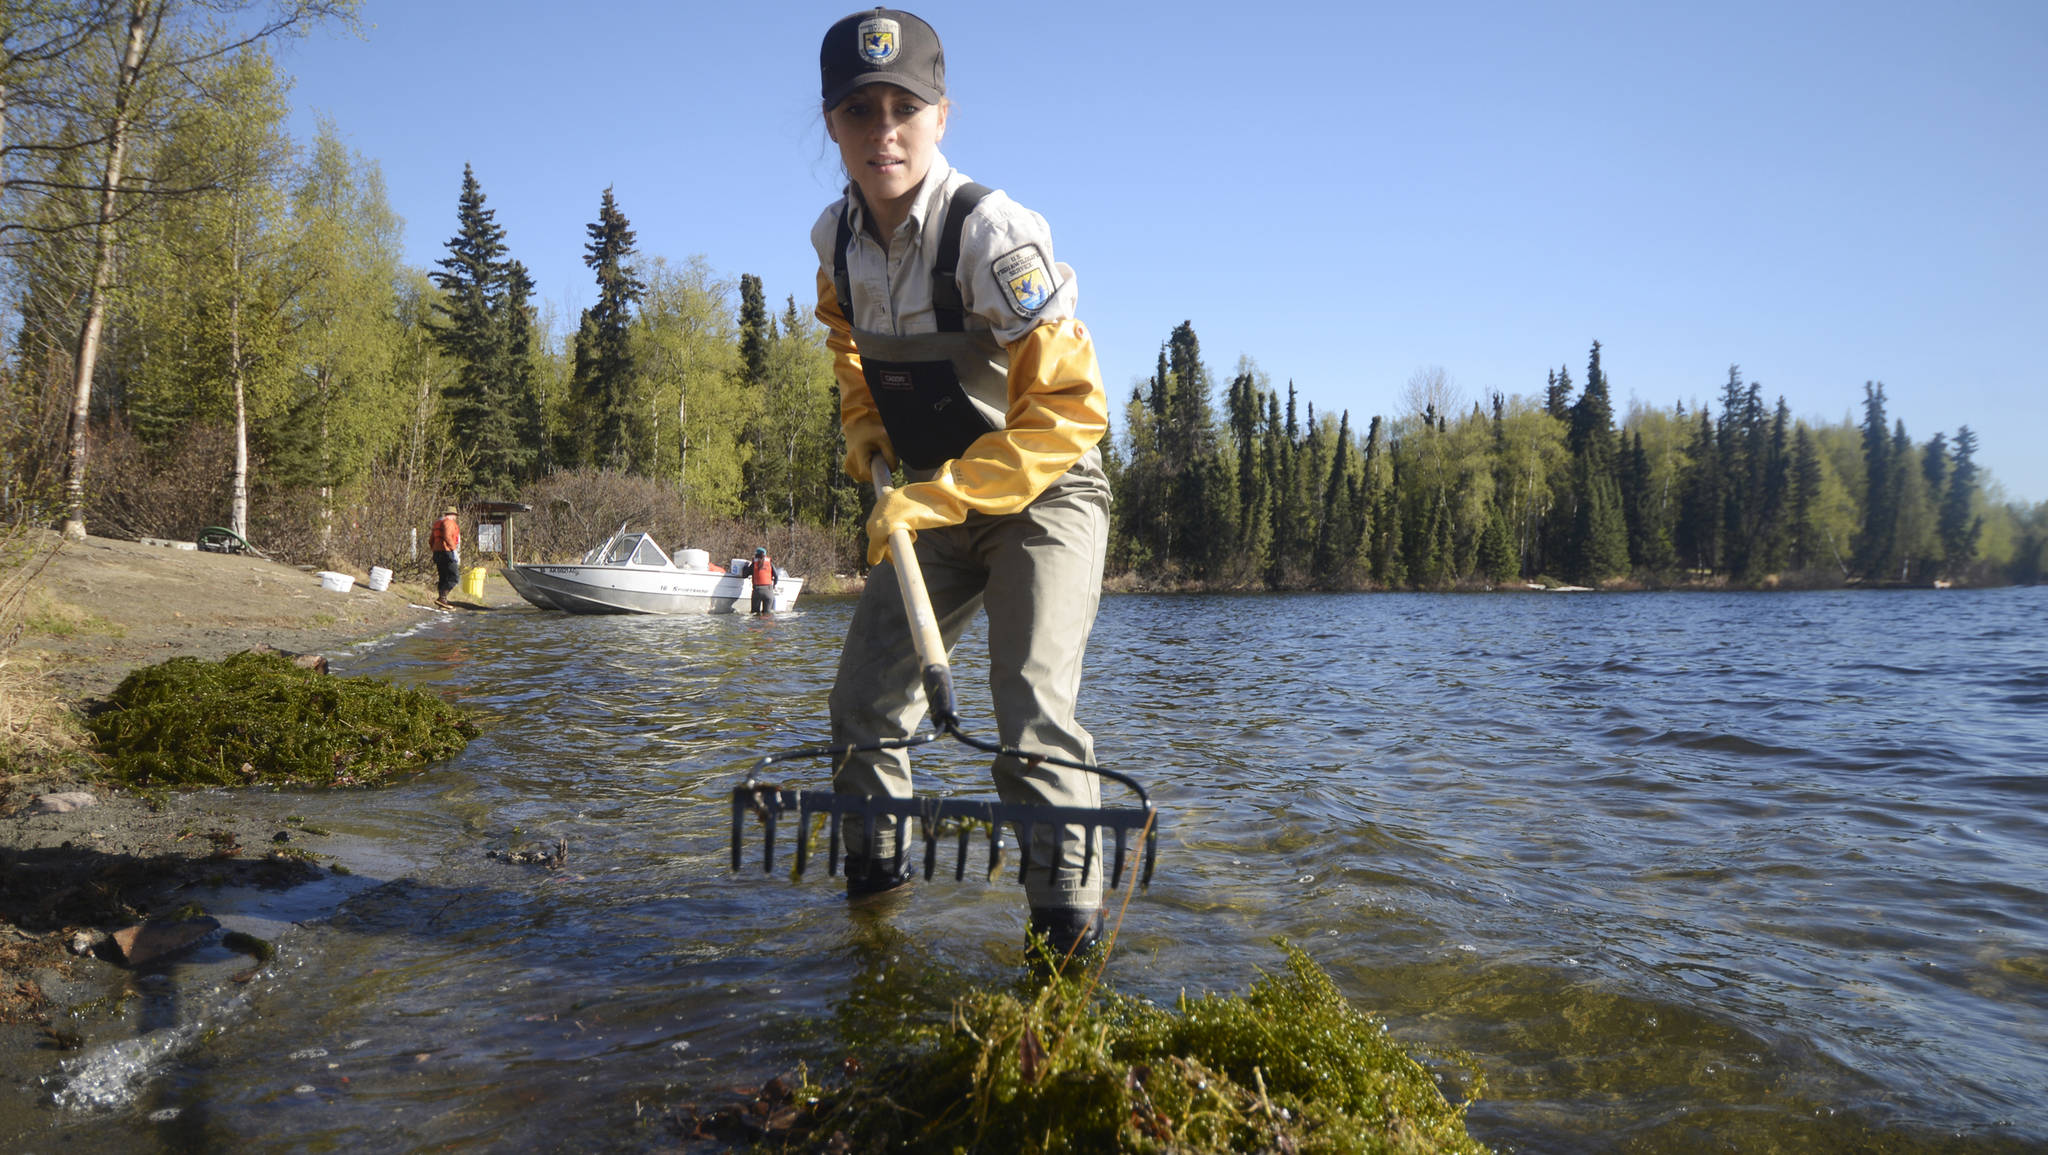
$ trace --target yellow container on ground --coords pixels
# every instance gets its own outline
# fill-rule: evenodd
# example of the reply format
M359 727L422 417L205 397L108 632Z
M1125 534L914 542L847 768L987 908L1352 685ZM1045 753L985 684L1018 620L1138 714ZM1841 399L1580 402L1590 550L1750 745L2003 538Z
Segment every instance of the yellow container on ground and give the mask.
M474 600L481 600L484 595L484 585L486 574L484 567L478 566L467 569L463 576L460 588L465 597Z

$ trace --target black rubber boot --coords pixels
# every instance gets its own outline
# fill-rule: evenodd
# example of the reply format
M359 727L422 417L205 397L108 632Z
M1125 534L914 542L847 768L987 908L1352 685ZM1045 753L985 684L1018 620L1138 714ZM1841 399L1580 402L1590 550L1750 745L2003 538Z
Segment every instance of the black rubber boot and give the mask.
M1063 965L1067 959L1084 956L1100 942L1104 928L1103 911L1099 908L1035 908L1031 910L1028 928L1027 953L1034 970ZM1036 948L1039 938L1045 943L1044 958Z
M891 859L873 859L863 854L848 853L843 864L848 901L863 902L887 896L908 893L917 873L905 856L900 854Z

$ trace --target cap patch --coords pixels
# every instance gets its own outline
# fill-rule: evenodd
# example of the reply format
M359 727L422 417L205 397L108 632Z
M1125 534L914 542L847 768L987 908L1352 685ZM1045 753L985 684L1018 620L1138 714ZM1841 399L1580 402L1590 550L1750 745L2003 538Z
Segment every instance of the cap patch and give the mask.
M900 50L901 38L900 24L897 20L881 17L874 17L861 21L857 28L860 53L863 59L873 66L886 66L895 60Z
M1048 264L1035 244L1026 244L999 258L994 262L993 271L998 283L1003 286L1013 307L1023 316L1034 316L1052 297L1058 288Z

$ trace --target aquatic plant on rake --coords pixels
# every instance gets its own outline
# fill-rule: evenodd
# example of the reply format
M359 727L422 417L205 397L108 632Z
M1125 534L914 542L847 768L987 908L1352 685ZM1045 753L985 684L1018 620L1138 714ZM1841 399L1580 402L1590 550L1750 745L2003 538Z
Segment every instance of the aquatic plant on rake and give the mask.
M1306 953L1281 941L1285 973L1262 975L1245 996L1183 997L1175 1009L1097 988L1098 974L1053 978L1034 991L974 991L956 999L950 1023L911 1025L848 1060L843 1086L802 1086L791 1098L813 1105L786 1135L762 1144L779 1150L1037 1152L1484 1152L1464 1127L1465 1106L1449 1104L1429 1072L1389 1036L1379 1019L1353 1008ZM1484 1082L1467 1063L1474 1094Z
M214 662L182 657L132 672L112 693L109 707L86 721L115 782L133 788L167 788L263 784L326 787L372 787L460 751L478 731L475 723L437 696L366 677L336 677L298 667L280 654L247 652Z

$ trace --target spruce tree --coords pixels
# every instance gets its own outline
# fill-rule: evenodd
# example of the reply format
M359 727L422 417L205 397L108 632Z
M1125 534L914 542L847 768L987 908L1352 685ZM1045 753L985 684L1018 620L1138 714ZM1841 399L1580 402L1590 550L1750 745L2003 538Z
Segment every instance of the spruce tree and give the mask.
M1628 537L1615 465L1615 437L1608 383L1601 367L1599 342L1593 342L1589 358L1588 377L1579 401L1572 407L1568 445L1573 455L1573 487L1576 500L1567 554L1567 567L1574 580L1590 585L1628 572Z
M1707 408L1703 406L1699 412L1695 433L1688 450L1689 461L1674 536L1680 564L1698 571L1713 572L1719 566L1719 545L1723 511L1721 492L1721 467L1716 447L1715 430Z
M1925 553L1935 547L1935 537L1930 522L1928 496L1913 469L1916 450L1902 419L1895 419L1890 452L1890 500L1895 513L1892 552L1884 569L1886 577L1901 581L1928 579L1937 562Z
M1746 576L1749 560L1749 524L1752 518L1751 450L1749 391L1743 382L1739 366L1731 364L1722 394L1721 417L1715 435L1716 460L1719 477L1718 491L1722 499L1717 537L1720 544L1719 566L1735 577Z
M1496 505L1490 509L1485 529L1479 541L1478 560L1478 571L1490 582L1498 584L1512 580L1518 574L1518 563L1512 533L1506 514Z
M504 302L501 312L505 351L505 408L509 418L500 465L496 467L509 487L550 472L554 466L546 432L546 404L543 380L536 358L542 353L531 298L535 285L522 261L508 261L504 277Z
M635 235L608 186L602 195L598 219L587 226L584 264L594 272L598 288L597 301L583 313L575 343L572 387L590 439L589 463L622 471L638 467L645 473L653 465L644 442L648 417L637 399L637 372L632 340L633 310L645 293L645 284L635 276L630 260L635 251Z
M1553 417L1561 421L1570 422L1572 381L1567 367L1548 373L1545 395L1545 409Z
M1634 434L1625 472L1624 513L1628 528L1631 566L1653 573L1661 573L1670 569L1674 561L1670 527L1653 491L1652 470L1640 430Z
M758 387L765 380L769 346L771 342L770 321L766 312L764 291L760 278L752 274L742 274L740 281L739 343L742 380L749 386Z
M1345 564L1351 555L1353 545L1348 535L1352 517L1349 505L1349 422L1347 409L1341 417L1322 496L1312 571L1313 583L1322 588L1335 588L1345 579Z
M1219 438L1213 415L1212 386L1191 321L1184 321L1173 329L1160 355L1160 375L1154 377L1150 395L1164 410L1156 410L1163 515L1161 560L1192 577L1203 578L1215 573L1230 557L1238 538L1240 510L1236 479L1219 452Z
M470 165L466 165L458 205L458 233L446 243L449 255L436 262L440 270L429 275L443 295L433 306L443 320L431 327L435 342L457 365L455 380L445 391L452 435L471 461L470 487L481 492L508 492L529 475L537 447L530 437L527 399L516 392L523 378L513 339L521 330L525 289L531 289L522 269L507 260L504 229L498 225Z
M1819 452L1807 427L1802 423L1796 427L1792 454L1788 525L1790 565L1795 569L1813 568L1823 563L1821 536L1816 519L1822 481L1822 473Z
M1936 432L1922 449L1920 461L1927 491L1932 496L1939 499L1943 493L1948 471L1949 457L1945 432Z
M1758 483L1758 498L1751 561L1752 571L1758 574L1775 573L1785 565L1790 537L1787 513L1790 483L1790 447L1788 443L1791 420L1789 406L1781 395L1778 401L1761 454L1762 466Z
M1863 524L1855 546L1856 570L1863 578L1874 580L1884 577L1892 550L1896 518L1896 502L1891 479L1891 444L1886 420L1884 388L1881 382L1866 382L1862 440L1865 471L1865 492Z
M1977 467L1974 462L1975 433L1966 425L1958 429L1952 451L1952 464L1945 489L1941 494L1938 527L1950 576L1961 574L1975 557L1977 542L1983 527L1983 518L1972 513L1976 484Z

